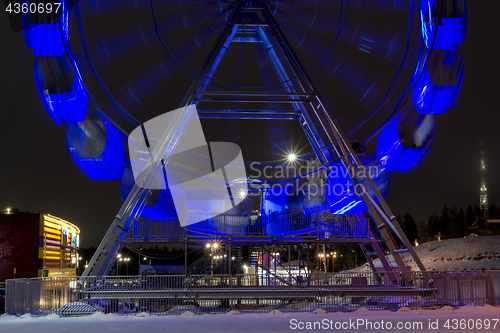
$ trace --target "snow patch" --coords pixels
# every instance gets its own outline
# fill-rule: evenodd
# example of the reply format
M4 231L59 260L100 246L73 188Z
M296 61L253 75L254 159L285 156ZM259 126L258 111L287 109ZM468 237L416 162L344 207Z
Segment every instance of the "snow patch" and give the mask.
M90 316L93 318L101 318L107 316L104 313L100 312L96 312Z
M436 310L437 311L446 313L453 312L454 310L454 308L450 306L446 305Z
M236 310L232 310L228 312L224 315L232 316L237 315L241 315L241 312Z
M46 316L41 317L41 319L45 319L48 320L53 319L57 319L61 317L55 313L50 313L52 314L49 314Z
M414 311L410 308L404 306L402 307L395 311L395 312L400 313L409 313Z
M138 313L136 316L137 317L148 317L152 316L148 313L143 311L143 312Z
M196 316L196 314L188 310L181 314L181 316L186 317L192 317Z
M366 313L370 312L370 310L364 307L361 307L352 312L358 314L362 313Z
M321 308L318 308L314 310L313 313L316 314L325 314L329 313L325 310Z
M271 310L273 311L269 312L269 315L283 315L283 312L279 310Z
M499 311L500 309L500 308L492 306L493 305L487 304L481 307L478 307L483 309L481 310L488 311Z

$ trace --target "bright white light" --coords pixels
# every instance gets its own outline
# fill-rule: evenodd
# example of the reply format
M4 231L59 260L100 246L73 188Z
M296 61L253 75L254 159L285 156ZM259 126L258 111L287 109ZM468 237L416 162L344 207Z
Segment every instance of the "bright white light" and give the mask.
M218 243L214 243L213 246L215 249L218 248Z
M245 270L249 268L247 267L249 266L245 265L243 267Z
M206 248L210 248L211 247L210 243L207 243L206 246Z
M244 198L247 196L247 192L243 190L241 190L238 194L239 197L243 199Z
M294 162L297 158L296 154L292 153L290 154L289 154L287 158L289 162Z
M7 209L7 213L10 214L10 210L12 209L8 208Z

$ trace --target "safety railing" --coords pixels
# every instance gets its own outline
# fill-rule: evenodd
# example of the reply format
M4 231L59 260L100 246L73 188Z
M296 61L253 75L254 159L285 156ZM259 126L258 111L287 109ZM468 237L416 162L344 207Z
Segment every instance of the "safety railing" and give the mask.
M179 221L175 218L171 219L159 220L152 220L141 217L133 221L133 238L138 239L183 239L185 236L184 232L184 228L181 228Z
M283 236L301 234L308 234L322 239L341 238L368 238L368 219L353 221L343 218L329 219L323 217L320 209L315 210L288 212L274 212L270 214L263 214L256 219L251 219L250 215L241 215L221 214L216 216L203 212L193 211L188 214L188 221L200 221L195 223L187 222L183 229L177 219L157 220L151 220L140 218L134 221L133 237L137 239L183 239L188 234L197 234L245 236Z
M488 278L485 272L431 272L435 285L430 285L421 272L410 272L411 279L398 272L325 273L316 271L308 276L288 274L277 275L255 274L227 275L222 274L206 275L128 276L14 279L7 280L6 295L6 312L10 314L30 313L37 315L56 313L63 315L79 315L82 308L109 313L128 314L146 311L152 314L179 314L187 310L200 313L218 313L233 309L251 312L264 312L276 309L283 311L311 311L319 307L327 311L351 311L363 306L373 310L387 309L392 310L404 306L411 308L436 308L444 305L459 306L467 304L483 305L488 303Z

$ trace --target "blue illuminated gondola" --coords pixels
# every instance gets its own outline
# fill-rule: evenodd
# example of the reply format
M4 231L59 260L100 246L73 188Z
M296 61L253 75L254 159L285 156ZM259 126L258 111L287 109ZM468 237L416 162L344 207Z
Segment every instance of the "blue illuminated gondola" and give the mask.
M427 57L423 57L414 74L413 80L414 88L412 94L414 104L420 114L443 114L446 110L454 107L458 97L464 74L464 69L463 58L459 56L459 47L449 51L435 50L430 50Z
M92 180L119 180L123 173L126 157L126 151L121 134L100 112L90 114L84 122L77 124L71 124L66 127L66 140L68 149L73 160Z
M381 167L388 171L402 171L407 172L414 168L415 169L430 149L435 137L435 117L430 115L420 117L411 105L412 112L406 112L402 115L400 112L384 129L380 134L377 143L377 153L379 162Z
M88 94L78 73L73 64L71 56L67 51L61 57L37 57L35 62L34 71L36 84L40 95L47 111L56 124L73 124L83 122L86 116L88 107Z
M38 9L34 10L28 6L27 13L23 14L22 18L23 22L23 33L27 46L34 51L34 56L61 56L64 52L68 43L68 37L69 33L68 26L68 11L64 0L59 0L60 6L53 5L50 13L44 12L38 12Z
M327 185L325 189L326 200L331 213L336 215L357 214L366 211L367 208L359 194L361 194L361 187L354 188L352 180L344 166L341 164L332 167L327 179ZM376 154L372 156L362 161L365 168L369 175L384 198L386 197L390 186L390 173L379 165ZM373 191L370 189L369 195L378 203Z
M466 33L467 25L467 9L465 0L447 0L443 1L429 0L422 0L421 5L421 17L422 33L426 46L431 49L443 49L450 50L454 48L455 44L463 42Z

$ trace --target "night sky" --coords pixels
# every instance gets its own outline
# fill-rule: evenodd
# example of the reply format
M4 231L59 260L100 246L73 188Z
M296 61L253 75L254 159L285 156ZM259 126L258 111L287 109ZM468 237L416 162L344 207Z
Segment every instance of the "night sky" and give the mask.
M1 121L0 140L2 149L0 169L0 209L17 208L23 211L49 213L73 222L81 228L81 247L97 246L120 207L122 202L119 191L118 182L93 182L74 163L69 156L65 140L65 127L56 125L44 109L33 79L33 54L26 46L22 32L12 33L6 14L2 12L0 16L0 67ZM443 205L465 206L479 202L480 171L480 151L484 149L487 168L487 183L490 204L499 204L500 194L500 157L499 153L500 141L500 113L498 109L499 84L498 47L496 40L499 30L497 23L500 7L500 0L474 0L468 2L469 18L467 35L462 47L465 64L465 77L456 107L437 117L437 135L434 145L420 166L408 173L392 173L392 185L386 200L393 211L403 213L408 211L417 219L427 219L432 212L440 212Z

